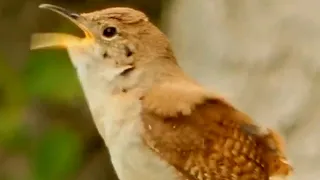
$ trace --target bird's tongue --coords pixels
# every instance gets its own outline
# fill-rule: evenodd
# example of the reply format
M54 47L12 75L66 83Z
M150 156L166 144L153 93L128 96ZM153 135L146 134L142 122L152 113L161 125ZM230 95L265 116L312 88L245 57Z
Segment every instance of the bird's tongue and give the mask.
M35 33L37 34L33 34L31 38L31 42L30 49L34 49L51 48L65 48L73 46L82 44L86 38L80 38L69 34L59 33Z

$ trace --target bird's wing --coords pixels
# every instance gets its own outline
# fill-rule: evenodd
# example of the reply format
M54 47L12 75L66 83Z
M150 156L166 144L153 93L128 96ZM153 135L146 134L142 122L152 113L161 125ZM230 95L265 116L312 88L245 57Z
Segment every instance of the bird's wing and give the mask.
M251 180L267 180L270 176L277 175L287 175L291 170L291 166L285 162L285 158L279 144L272 131L267 131L270 133L262 133L258 132L259 126L254 125L249 117L234 108L224 100L216 97L205 96L201 88L191 87L180 88L176 85L172 85L175 87L156 87L155 91L151 93L143 99L143 106L142 117L144 125L143 137L146 144L163 159L175 167L184 179L197 180L228 180L236 179Z

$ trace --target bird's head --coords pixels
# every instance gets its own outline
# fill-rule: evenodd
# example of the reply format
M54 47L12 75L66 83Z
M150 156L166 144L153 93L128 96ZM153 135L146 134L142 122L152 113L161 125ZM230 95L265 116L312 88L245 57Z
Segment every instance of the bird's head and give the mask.
M81 81L86 81L83 79L102 79L106 81L112 81L118 77L133 76L137 78L138 74L147 73L149 78L160 74L170 73L170 70L163 67L169 67L176 66L176 61L173 55L169 42L163 33L149 21L147 16L142 12L129 8L109 8L93 12L79 14L54 5L46 4L41 4L40 8L51 10L63 16L75 24L84 31L85 37L81 38L72 35L59 33L42 33L33 35L32 40L31 49L58 47L66 48L74 66L77 70ZM145 74L142 78L148 77ZM146 80L140 78L139 81Z

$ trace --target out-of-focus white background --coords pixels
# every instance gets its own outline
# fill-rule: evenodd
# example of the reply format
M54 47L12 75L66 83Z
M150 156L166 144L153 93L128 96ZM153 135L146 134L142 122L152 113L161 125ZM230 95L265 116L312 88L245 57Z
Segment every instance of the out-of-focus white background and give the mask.
M187 71L209 88L215 90L229 99L236 106L250 115L261 124L277 129L286 138L288 155L295 168L295 175L293 179L318 180L320 176L320 17L320 1L310 0L242 0L237 1L227 0L205 0L201 1L187 0L175 0L168 9L168 33L181 64Z
M294 180L318 180L320 175L320 111L318 111L320 103L320 1L311 0L149 0L29 0L0 0L0 180L53 180L62 179L90 180L117 179L109 160L108 153L94 126L75 73L65 51L61 50L29 51L29 39L32 32L65 32L81 34L77 28L61 17L49 11L42 11L36 7L41 3L53 3L80 12L86 12L113 6L128 6L144 11L156 25L168 35L179 61L184 69L208 88L222 95L240 109L248 114L261 124L278 130L285 137L287 153L295 168Z

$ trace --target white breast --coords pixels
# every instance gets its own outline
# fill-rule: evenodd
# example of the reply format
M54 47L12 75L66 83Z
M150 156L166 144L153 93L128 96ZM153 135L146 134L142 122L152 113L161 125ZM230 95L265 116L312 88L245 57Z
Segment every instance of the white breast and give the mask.
M111 161L120 180L177 180L176 174L174 168L163 161L143 143L140 134L142 130L140 115L141 106L138 98L130 97L130 95L121 94L113 95L111 90L107 89L101 87L101 82L98 87L90 83L82 82L83 88L95 123L98 130L109 150L111 157Z
M73 61L91 112L96 126L105 143L109 149L112 163L120 180L177 180L176 174L174 168L161 159L147 147L143 144L140 134L142 130L140 115L141 105L137 97L127 94L114 94L113 90L119 82L115 82L114 78L121 73L124 69L109 66L96 64L98 60L94 61L92 57L88 57L84 50L74 48L68 50L70 57Z
M120 95L108 96L108 103L100 106L100 118L95 120L97 124L103 125L103 128L99 128L101 132L100 133L104 138L110 152L112 163L120 180L175 180L177 179L173 168L163 161L153 152L149 148L145 146L141 139L140 133L142 129L140 117L140 102L132 98Z

